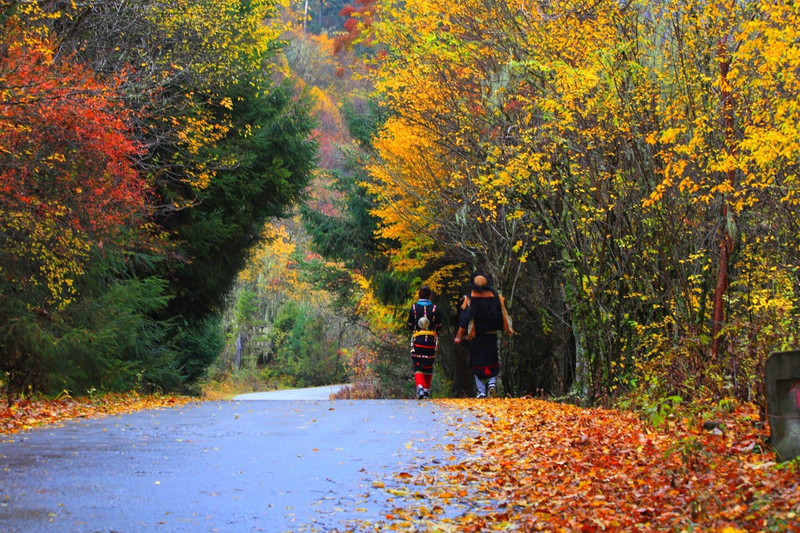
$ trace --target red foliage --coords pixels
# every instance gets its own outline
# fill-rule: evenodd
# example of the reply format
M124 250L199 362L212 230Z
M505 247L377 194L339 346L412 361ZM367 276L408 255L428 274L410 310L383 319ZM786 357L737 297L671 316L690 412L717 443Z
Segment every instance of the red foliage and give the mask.
M340 10L339 16L346 18L343 26L347 33L338 36L334 41L334 53L338 53L345 49L349 49L356 40L361 37L363 32L372 26L374 19L374 8L375 0L355 0L355 6L351 5L347 5Z
M358 28L358 20L354 18L348 18L344 23L344 28L348 33L352 35L356 33Z
M128 112L121 104L116 88L120 80L109 83L98 81L89 68L69 58L54 62L54 43L46 41L33 42L29 37L24 44L11 43L0 61L0 85L8 89L0 94L0 126L3 130L0 146L0 210L59 220L61 225L87 233L98 239L115 234L119 226L134 223L144 210L147 186L133 166L132 159L140 149L128 136Z

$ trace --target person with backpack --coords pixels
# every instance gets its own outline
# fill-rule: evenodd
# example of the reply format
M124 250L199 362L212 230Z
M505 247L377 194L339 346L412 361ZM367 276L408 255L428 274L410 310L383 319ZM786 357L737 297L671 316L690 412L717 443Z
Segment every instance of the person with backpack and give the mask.
M418 291L418 300L410 307L407 324L411 334L411 356L413 364L417 399L430 398L430 391L432 380L434 362L438 346L438 333L442 326L441 314L438 308L431 300L431 288L424 284Z
M499 370L498 335L505 329L510 329L504 318L504 306L498 293L491 287L487 276L481 273L475 273L471 278L471 291L469 296L465 296L459 321L459 328L454 339L457 346L463 340L469 340L470 366L474 374L477 388L477 398L495 397L497 393L497 377Z

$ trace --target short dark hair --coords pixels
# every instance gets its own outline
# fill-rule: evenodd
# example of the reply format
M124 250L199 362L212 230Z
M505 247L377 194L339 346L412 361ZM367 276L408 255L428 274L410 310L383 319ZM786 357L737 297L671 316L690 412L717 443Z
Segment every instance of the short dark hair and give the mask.
M431 296L431 290L429 286L427 285L422 285L419 290L419 298L425 299L429 299Z

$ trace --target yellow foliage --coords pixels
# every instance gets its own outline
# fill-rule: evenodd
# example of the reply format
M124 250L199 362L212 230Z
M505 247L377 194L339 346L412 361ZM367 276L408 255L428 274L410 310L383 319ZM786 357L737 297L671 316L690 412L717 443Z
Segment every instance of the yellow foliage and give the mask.
M467 265L461 264L454 265L447 265L437 269L432 273L424 281L431 289L434 294L442 294L453 284L453 279L460 275L468 269Z
M315 103L313 113L323 130L332 132L345 130L345 125L336 103L331 98L328 93L313 85L310 91L312 97Z
M274 46L283 30L279 21L268 18L275 13L272 0L257 0L249 2L248 9L243 9L241 0L202 1L190 0L177 0L173 2L151 4L142 14L144 18L157 26L170 41L171 55L165 59L165 64L151 67L145 64L142 68L154 68L164 76L191 75L198 93L186 94L182 114L172 117L172 127L180 150L173 157L172 163L181 167L186 180L194 189L203 189L213 180L219 166L234 166L237 162L230 157L223 161L210 156L212 150L231 129L230 118L223 115L217 117L208 104L216 104L229 111L233 109L234 103L229 97L217 97L229 85L239 83L243 72L260 72L271 67L262 60ZM197 57L191 64L177 64L173 58Z
M793 339L793 328L786 319L799 302L787 280L796 274L798 246L793 224L800 202L800 104L800 11L787 2L710 3L669 0L663 3L561 0L536 4L512 1L392 0L383 3L377 38L387 50L373 62L375 86L391 113L374 145L377 155L367 187L378 201L372 213L381 219L379 236L399 241L391 266L407 271L436 259L455 262L485 258L518 266L537 245L556 246L554 263L565 267L565 285L600 340L610 339L609 350L629 350L662 373L694 347L705 350L722 229L736 234L735 244L747 243L728 268L747 282L734 281L728 294L731 340L762 355L777 338L776 330ZM764 234L778 235L774 243L756 240ZM605 324L616 321L619 331L604 332ZM752 341L763 331L767 342ZM770 324L756 324L759 314Z
M8 281L22 289L31 290L40 287L44 295L41 305L52 305L58 308L64 307L71 302L75 294L74 282L84 273L83 268L90 249L90 244L86 235L59 221L58 218L66 215L66 210L59 210L56 205L46 214L0 211L0 229L6 236L6 248L3 253L7 256L6 264L11 265L12 270L0 272Z
M393 332L396 327L396 318L399 310L393 307L387 306L381 303L375 296L375 292L374 288L369 280L361 274L357 272L351 272L351 276L361 290L356 296L357 302L357 311L371 327L374 332Z
M442 204L447 204L452 194L445 169L441 167L432 138L426 131L402 119L390 119L373 145L382 155L382 164L369 167L374 180L363 184L368 191L383 200L371 213L382 220L377 236L389 239L397 239L402 246L392 257L393 266L400 271L410 271L438 256L430 231L437 222L435 214L442 213Z
M239 274L241 280L255 283L262 292L276 294L286 294L303 301L313 297L314 292L309 284L301 280L296 257L297 246L285 223L277 220L267 222L262 230L261 244L254 249L245 267Z

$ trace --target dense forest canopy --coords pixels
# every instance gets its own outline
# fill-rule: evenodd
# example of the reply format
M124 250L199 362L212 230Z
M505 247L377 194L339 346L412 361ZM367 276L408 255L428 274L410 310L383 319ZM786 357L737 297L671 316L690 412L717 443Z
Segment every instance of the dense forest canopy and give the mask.
M372 100L381 110L372 134L360 147L358 170L349 174L361 203L349 205L345 219L363 226L363 210L376 219L374 237L362 241L364 252L343 260L351 270L369 273L372 306L387 305L403 323L398 294L409 301L419 283L430 283L451 318L469 271L486 270L508 299L519 334L503 345L503 381L507 394L573 395L587 401L631 400L642 408L656 407L666 399L734 397L762 402L763 364L769 353L797 345L797 251L798 62L795 7L770 1L728 5L712 2L664 1L530 4L479 2L386 2L354 4L351 14L360 10L345 42L364 48ZM456 394L465 383L463 355L444 342L440 344L439 366ZM319 245L326 246L349 226L317 223ZM381 340L379 362L402 350L402 334L392 343ZM389 367L403 364L397 356Z
M64 390L151 388L174 389L196 382L222 346L218 322L224 299L267 217L283 214L287 207L301 198L315 164L316 143L309 137L312 127L308 103L279 72L280 30L268 23L277 16L271 1L110 2L7 2L0 12L0 116L2 120L0 236L4 253L0 263L0 349L8 394L28 388L54 393Z
M393 269L410 272L427 266L433 275L455 265L486 270L508 297L523 334L510 341L505 378L513 393L533 393L535 386L561 395L573 384L582 397L598 400L633 391L640 401L669 396L759 398L763 363L769 352L795 345L797 332L797 204L798 97L797 8L780 2L717 3L688 1L501 3L478 2L382 2L373 38L383 47L373 71L375 87L390 116L373 142L377 155L370 167L369 190L378 201L373 213L381 218L379 234L402 242L392 257Z

